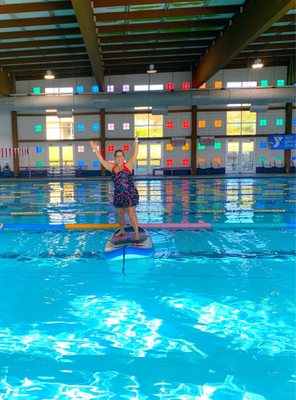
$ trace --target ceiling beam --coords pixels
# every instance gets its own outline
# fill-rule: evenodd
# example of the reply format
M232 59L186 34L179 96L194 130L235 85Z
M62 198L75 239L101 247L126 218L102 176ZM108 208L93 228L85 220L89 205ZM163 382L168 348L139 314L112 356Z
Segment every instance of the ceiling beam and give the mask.
M252 42L254 43L252 44L260 42L261 43L282 42L286 42L291 41L295 42L295 35L291 35L287 34L286 35L282 35L266 36L261 36Z
M193 75L193 87L199 87L221 69L261 34L267 30L271 25L277 21L293 7L294 0L269 0L267 8L266 5L266 0L248 0L243 7L243 12L234 18L231 25L227 28L222 36L210 47L208 51L203 57Z
M186 32L170 33L158 33L142 34L124 35L100 36L100 45L115 43L145 42L150 41L164 41L169 40L176 41L174 40L203 39L213 39L219 34L219 30L209 30L205 31Z
M165 57L173 61L174 58L179 55L195 55L196 57L202 54L202 51L200 50L189 48L190 49L179 49L173 50L175 49L165 50L143 49L142 51L132 52L127 52L107 53L103 54L103 58L104 62L107 60L116 59L118 58L126 60L130 58L142 58L157 57L157 56L161 57Z
M0 43L0 50L3 49L15 49L20 48L18 49L26 48L47 47L54 47L63 46L63 47L71 45L79 45L83 44L83 40L79 38L80 39L64 39L60 38L62 39L50 40L33 41L19 42L9 42Z
M0 57L0 65L2 66L15 65L20 65L18 64L24 65L28 64L32 65L36 63L40 63L45 62L50 63L54 63L62 61L70 61L68 62L81 60L84 61L88 61L87 54L83 54L81 55L68 55L48 57L32 57L34 58L29 57L16 59L17 58L9 59L1 59ZM0 56L1 58L1 53Z
M82 67L89 67L89 64L90 65L88 60L84 61L77 61L69 60L69 62L55 62L57 63L53 64L50 66L51 70L55 73L57 70L62 69L73 68L75 65L77 68ZM6 69L8 71L19 71L21 72L27 70L34 70L38 70L43 71L43 75L48 69L48 64L45 59L43 63L33 64L29 65L17 66L7 66Z
M70 9L72 10L71 4L67 1L54 1L50 2L30 3L17 4L13 4L9 5L4 4L0 6L0 14L15 14L20 13L46 11L61 10Z
M1 28L21 27L30 26L49 25L68 24L72 24L77 22L75 16L55 16L53 17L31 18L15 19L5 20L1 20Z
M115 7L122 6L123 4L122 0L94 0L94 8L109 7ZM162 4L167 2L163 0L145 0L145 2L142 0L124 0L124 5L124 6L139 5L143 5L143 2L145 5L154 4ZM172 0L168 3L188 3L188 0Z
M28 38L49 37L62 36L79 35L80 37L80 32L79 28L62 28L64 29L60 29L30 30L23 31L5 32L0 32L0 39L11 39ZM1 5L0 8L1 10Z
M208 47L211 43L211 41L177 41L173 42L169 42L151 43L146 42L135 44L128 44L116 45L106 46L108 45L101 46L102 53L104 54L112 52L118 52L127 51L127 52L135 50L151 50L156 49L181 48L188 47L197 48L201 48Z
M271 33L279 34L280 33L295 33L295 23L294 25L278 26L273 26L264 32L264 34Z
M12 58L17 59L25 57L31 57L44 55L48 56L49 52L47 48L45 49L29 50L19 51L15 51L1 52L0 50L0 58ZM84 46L81 46L77 47L68 47L51 49L50 51L50 55L62 54L66 55L67 54L73 54L86 53L86 50ZM33 57L32 60L33 62Z
M218 19L209 19L194 21L185 21L163 22L144 23L126 24L113 24L101 26L98 26L97 29L98 34L121 32L147 31L157 31L169 29L175 30L185 28L192 29L203 28L205 27L218 29L225 26L229 21L226 19Z
M128 20L141 19L145 20L152 19L164 18L179 17L184 17L195 16L193 17L208 15L234 14L239 10L238 6L215 6L211 7L189 7L168 9L146 10L135 11L119 12L104 12L95 14L97 22L102 22L122 20Z
M123 67L127 64L137 64L145 66L146 67L142 69L146 71L148 66L152 63L156 64L157 63L162 64L160 63L167 64L167 63L171 64L175 62L186 62L184 63L196 62L198 58L199 57L194 55L180 56L174 56L173 59L168 59L167 57L163 57L155 56L151 55L149 59L148 59L146 63L145 60L139 60L139 58L133 59L108 60L107 59L104 63L105 67L109 65L120 65ZM158 69L158 65L156 65L156 69Z
M99 87L101 91L104 91L104 73L103 69L101 53L97 35L93 12L92 6L90 0L71 0L73 8L75 12L80 29L83 40L87 51L92 68L94 76Z

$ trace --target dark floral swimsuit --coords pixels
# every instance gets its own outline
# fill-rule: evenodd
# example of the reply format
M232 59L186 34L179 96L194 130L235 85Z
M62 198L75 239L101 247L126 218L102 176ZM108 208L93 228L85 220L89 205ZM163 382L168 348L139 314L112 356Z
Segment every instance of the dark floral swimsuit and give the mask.
M126 208L138 205L139 203L139 196L138 191L135 186L133 180L132 176L132 172L127 168L124 163L122 170L117 173L116 174L114 170L116 166L115 164L112 170L112 178L114 185L114 192L113 205L117 208Z

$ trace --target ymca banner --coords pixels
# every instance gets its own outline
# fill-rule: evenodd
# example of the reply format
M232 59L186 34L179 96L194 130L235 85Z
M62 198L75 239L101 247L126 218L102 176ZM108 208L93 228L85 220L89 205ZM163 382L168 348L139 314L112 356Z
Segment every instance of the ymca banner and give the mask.
M283 150L296 149L296 134L285 134L281 135L270 135L269 138L269 142L271 150Z

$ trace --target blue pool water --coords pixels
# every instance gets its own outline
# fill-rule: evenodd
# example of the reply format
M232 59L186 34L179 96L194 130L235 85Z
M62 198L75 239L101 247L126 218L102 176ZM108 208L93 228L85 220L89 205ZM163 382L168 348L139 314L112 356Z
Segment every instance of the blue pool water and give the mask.
M4 229L0 236L0 399L109 399L286 400L295 398L295 231L275 227L282 222L295 222L296 182L290 179L232 179L136 181L142 198L138 214L141 222L218 222L226 224L253 222L256 229L225 229L193 232L156 230L150 231L154 244L154 256L148 259L126 261L124 275L121 262L106 262L103 258L104 245L112 231L65 231ZM111 203L112 187L109 181L93 182L23 183L0 182L0 222L7 224L40 224L116 222L116 217ZM274 229L258 229L259 224L272 221Z

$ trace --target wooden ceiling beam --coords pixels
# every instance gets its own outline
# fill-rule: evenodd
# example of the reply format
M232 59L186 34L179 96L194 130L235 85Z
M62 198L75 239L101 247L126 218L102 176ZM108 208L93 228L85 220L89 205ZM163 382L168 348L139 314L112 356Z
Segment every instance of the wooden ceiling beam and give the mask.
M145 42L137 44L118 45L106 46L101 46L102 54L105 54L111 52L117 52L137 50L149 51L150 50L157 49L179 48L189 47L196 48L201 48L208 47L211 43L211 41L177 41L175 42L171 42L149 43Z
M70 68L74 68L74 65L78 67L89 67L90 65L88 60L86 61L77 61L69 60L69 62L57 62L50 65L50 69L55 73L57 70ZM44 74L48 69L49 64L45 61L44 63L33 64L29 65L17 66L7 66L6 69L8 71L20 71L20 72L28 70L38 70L43 71Z
M68 55L49 57L36 57L30 58L30 57L15 59L17 58L11 59L1 59L0 57L0 66L17 65L33 65L37 63L47 62L48 63L54 63L62 61L77 61L79 60L88 61L87 54L83 55ZM1 53L0 56L1 58Z
M143 19L143 20L167 18L178 17L195 17L208 15L233 14L239 10L239 6L213 6L211 7L189 7L168 9L156 10L150 9L152 10L129 11L125 12L109 12L97 13L95 14L97 23L98 22L116 21L123 20L132 20L136 19L139 20Z
M263 36L261 35L260 37L253 41L252 45L255 43L261 42L262 43L281 42L295 41L296 38L295 35L285 34L287 35L281 35L267 36Z
M243 50L242 49L242 53L252 51L278 50L290 48L295 49L295 42L281 42L277 43L262 44L254 45L250 45Z
M136 64L143 65L143 69L145 69L145 73L146 72L148 65L152 63L156 64L157 62L157 65L155 65L156 69L158 69L158 64L164 64L170 63L171 64L175 62L196 62L196 61L199 56L192 55L182 56L174 56L174 58L173 59L169 59L165 57L153 56L151 55L149 59L148 59L146 63L145 60L139 60L139 58L131 59L109 60L104 61L105 68L109 65L121 65L123 69L126 64Z
M173 30L185 28L186 29L192 29L208 27L209 28L216 28L218 29L225 26L229 20L225 19L206 19L208 20L190 21L161 22L146 23L124 24L113 24L101 26L97 26L97 30L98 34L122 32L153 31L159 31L172 29Z
M269 33L273 33L277 34L282 33L295 33L295 23L294 25L278 26L273 26L265 31L264 32L265 34Z
M202 39L215 38L219 34L219 30L209 30L205 31L202 31L170 33L163 33L137 34L130 35L100 36L100 43L103 47L105 43L106 44L117 43L122 43L139 42L143 41L144 43L150 41L164 41L171 40L176 41L174 40Z
M238 54L284 15L293 7L294 0L269 0L267 8L266 5L266 0L248 0L244 5L243 12L233 19L232 24L224 31L223 36L218 39L209 49L199 63L193 75L193 87L199 87L232 60Z
M168 2L169 1L159 0L124 0L124 6L141 5L145 4L146 5L153 4L174 3L188 3L188 0L172 0ZM111 7L118 7L123 5L123 1L121 0L94 0L94 8Z
M55 47L62 46L64 47L72 45L79 45L83 44L83 40L81 39L60 39L58 40L30 41L22 42L9 42L0 43L0 50L3 49L17 49L43 47Z
M2 52L0 50L0 58L12 58L17 59L23 57L31 57L44 55L48 56L49 52L48 49L38 49L36 50L31 50ZM67 54L73 54L86 53L86 50L84 46L80 46L78 47L71 47L59 48L51 49L50 51L50 55L62 54L66 55ZM32 60L33 62L33 57Z
M175 49L165 50L151 50L147 49L142 51L134 52L127 52L109 53L103 54L103 59L105 63L107 60L116 59L118 58L126 60L130 58L137 58L162 57L166 57L169 59L173 60L176 56L181 55L191 55L200 56L203 52L200 50L188 48L189 49L179 49L173 50Z
M89 0L71 0L72 4L80 29L81 33L88 55L95 79L101 91L104 91L104 73L103 69L101 53L97 35L93 12L92 6L92 2Z
M71 4L67 1L53 1L51 2L30 3L16 4L12 4L8 5L4 4L0 6L0 14L13 14L31 12L50 11L59 10L72 9Z
M281 50L280 52L274 51L263 51L265 50L257 51L243 52L236 56L235 59L246 58L251 59L253 63L253 60L258 57L262 59L269 57L275 57L273 58L284 56L291 56L295 55L295 51L292 47L291 49L285 50Z
M1 28L26 27L26 26L53 25L68 24L72 24L77 22L75 16L55 16L53 17L29 18L17 19L5 20L1 20Z
M49 37L62 36L79 35L80 37L80 32L79 28L62 28L64 29L60 29L30 30L23 31L5 32L0 32L0 38L1 40L8 39L8 40L13 39L28 38ZM1 10L1 5L0 8Z

